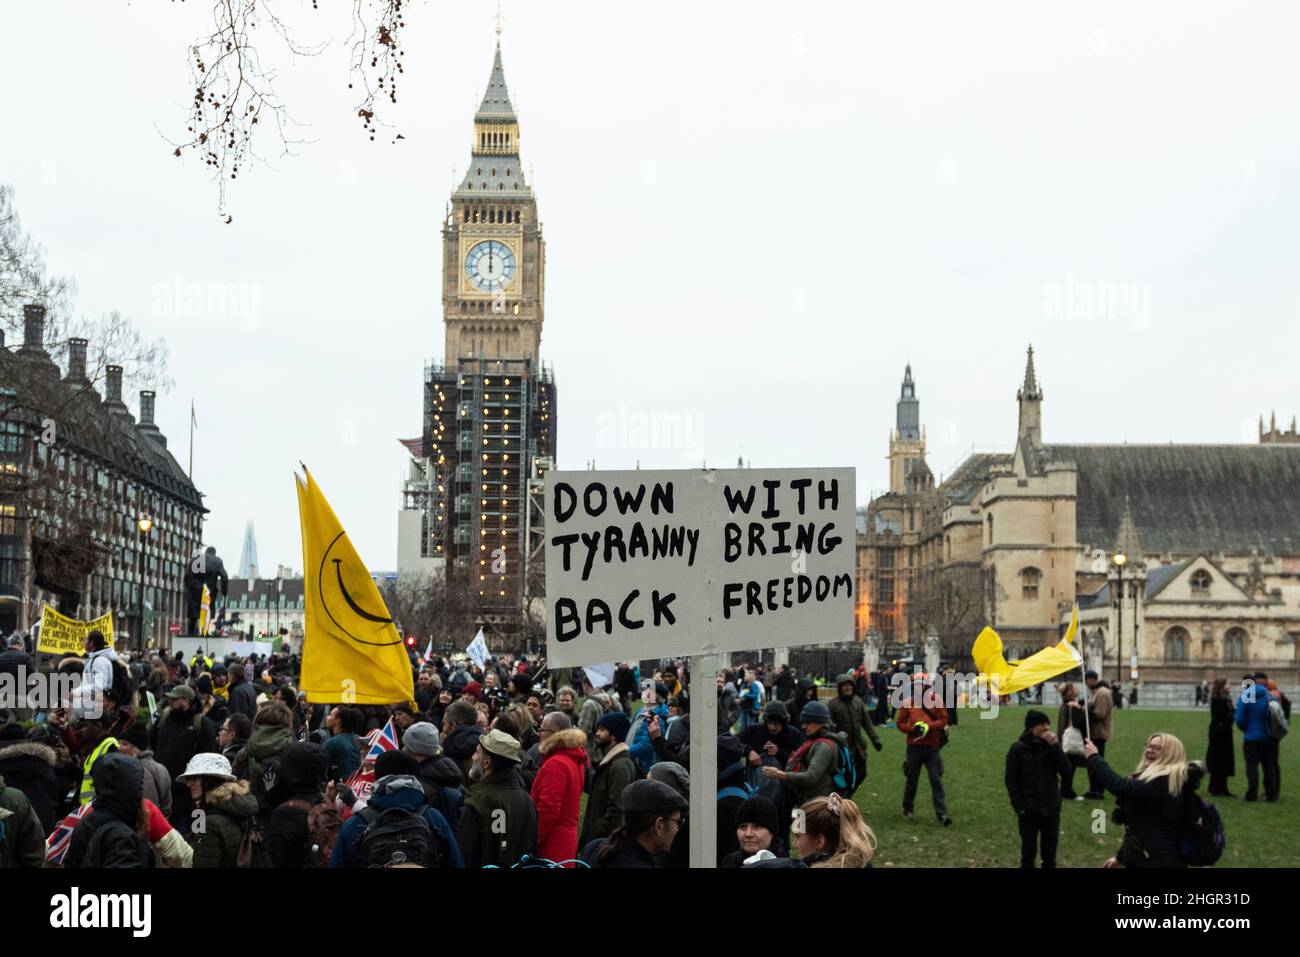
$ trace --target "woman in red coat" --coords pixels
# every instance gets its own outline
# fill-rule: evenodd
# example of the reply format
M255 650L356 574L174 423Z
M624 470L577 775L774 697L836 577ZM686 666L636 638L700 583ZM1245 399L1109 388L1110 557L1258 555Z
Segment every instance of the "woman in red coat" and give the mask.
M578 849L580 800L584 789L587 765L586 734L580 729L570 727L567 717L558 711L545 716L542 722L540 749L543 759L532 785L531 795L537 810L537 852L539 857L556 862L571 861L577 856Z

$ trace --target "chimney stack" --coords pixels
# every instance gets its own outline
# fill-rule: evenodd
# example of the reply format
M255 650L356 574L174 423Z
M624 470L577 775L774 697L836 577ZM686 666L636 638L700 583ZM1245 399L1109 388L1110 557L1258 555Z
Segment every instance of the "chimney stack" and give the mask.
M81 385L88 382L86 373L87 361L88 339L73 337L68 340L68 367L67 382L74 384Z
M23 351L31 352L44 353L44 332L46 309L43 305L35 304L25 304L24 309L24 338Z
M139 421L136 428L150 440L162 448L166 449L166 439L163 435L154 421L156 394L154 390L140 390L140 406Z
M107 365L106 369L105 388L105 402L110 404L123 405L121 392L122 388L123 367L116 365Z

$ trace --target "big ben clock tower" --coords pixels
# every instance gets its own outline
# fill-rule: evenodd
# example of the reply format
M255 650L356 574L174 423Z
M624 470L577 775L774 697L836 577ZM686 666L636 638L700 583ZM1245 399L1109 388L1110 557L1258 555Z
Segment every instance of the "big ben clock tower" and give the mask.
M541 577L544 534L543 478L554 465L556 396L554 375L539 359L544 297L544 246L535 197L521 166L519 125L505 84L498 25L496 50L488 86L474 118L474 136L469 168L453 193L443 229L442 292L445 356L426 366L423 435L404 490L403 527L411 530L405 542L399 530L399 553L443 568L448 588L448 616L469 615L466 629L482 627L492 649L535 649L542 639L544 584Z
M521 165L519 123L509 98L503 67L499 31L490 81L474 119L474 136L469 167L451 197L450 211L443 230L443 306L446 338L444 355L448 361L463 358L519 358L538 361L543 319L545 248L534 195Z

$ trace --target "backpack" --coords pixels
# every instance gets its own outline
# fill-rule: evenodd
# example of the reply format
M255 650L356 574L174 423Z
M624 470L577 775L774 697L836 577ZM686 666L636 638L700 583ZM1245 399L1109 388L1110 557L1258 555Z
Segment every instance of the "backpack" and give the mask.
M1188 866L1196 867L1211 866L1219 860L1226 845L1226 838L1222 817L1213 805L1204 801L1189 788L1186 792L1187 805L1178 850L1180 860Z
M717 795L717 800L734 797L740 798L742 801L747 800L754 795L754 790L747 785L743 787L733 785L718 790Z
M847 745L842 743L831 737L820 737L811 739L800 746L792 755L790 768L794 771L807 770L803 760L817 741L823 740L832 744L835 749L837 768L832 776L832 782L840 793L851 791L857 786L856 769Z
M358 814L366 826L360 840L361 857L366 867L388 867L396 865L412 865L429 868L437 867L440 862L431 827L421 813L414 813L398 806L381 811L367 805Z
M1282 705L1278 699L1270 698L1268 706L1268 729L1270 737L1276 740L1280 740L1288 733L1289 724Z
M269 851L266 847L264 834L260 824L254 819L249 819L249 823L244 828L236 856L236 867L243 868L270 868L274 866Z
M313 804L301 799L285 800L281 806L293 807L305 811L307 815L307 842L304 847L304 868L322 868L327 867L337 835L342 825L342 819L338 810L334 805L324 801Z

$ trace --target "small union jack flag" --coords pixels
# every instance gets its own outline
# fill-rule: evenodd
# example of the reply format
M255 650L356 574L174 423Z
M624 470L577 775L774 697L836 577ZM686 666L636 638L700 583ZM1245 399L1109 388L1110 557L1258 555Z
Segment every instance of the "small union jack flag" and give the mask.
M391 717L383 729L373 733L369 741L369 748L363 760L364 763L372 763L382 754L389 751L398 750L399 744L394 721Z
M61 821L47 839L45 861L47 866L60 866L70 846L71 839L76 826L92 810L93 800L81 805Z

